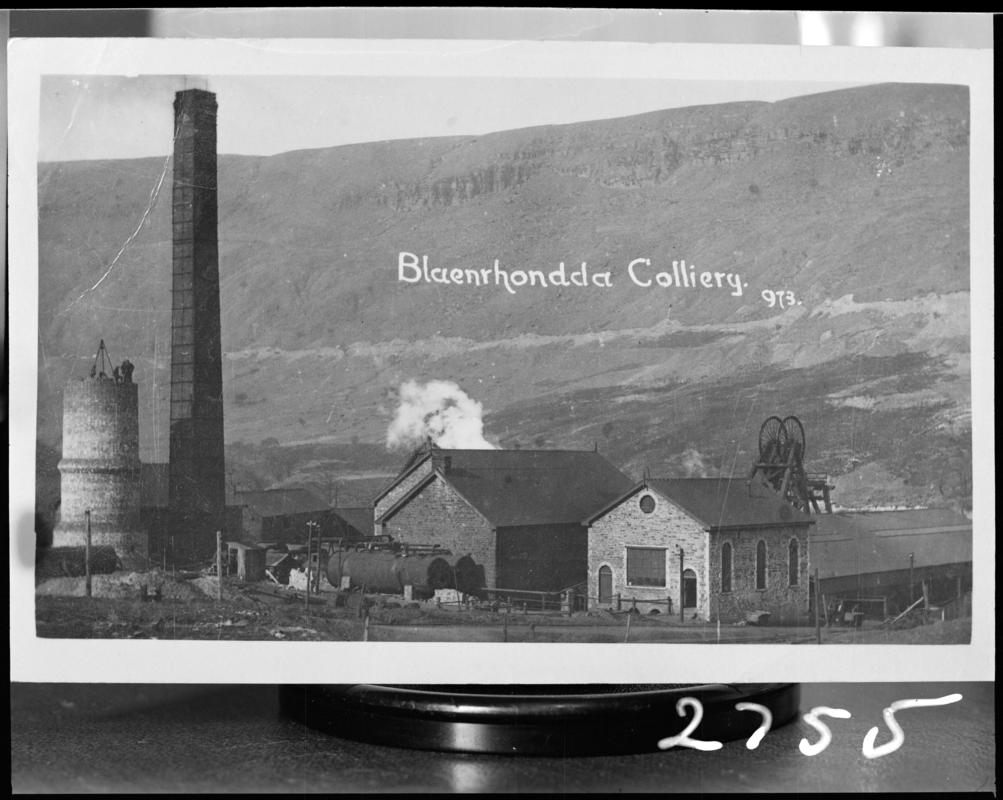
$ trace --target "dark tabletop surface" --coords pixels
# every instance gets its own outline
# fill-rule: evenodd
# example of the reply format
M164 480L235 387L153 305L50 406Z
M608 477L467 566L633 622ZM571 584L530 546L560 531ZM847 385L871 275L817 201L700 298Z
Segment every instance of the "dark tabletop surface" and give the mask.
M338 739L281 717L276 686L13 684L11 688L12 784L16 792L564 792L789 792L995 791L994 684L894 684L802 684L801 712L820 706L845 708L853 718L827 720L834 736L828 748L815 757L803 756L797 745L803 736L816 743L819 734L800 718L770 733L755 751L747 750L744 741L728 742L717 753L678 749L641 755L559 758L472 755L403 750ZM879 726L879 745L891 737L882 719L882 709L898 699L940 697L957 692L964 698L956 704L897 712L906 739L898 751L872 761L862 756L861 745L868 728Z

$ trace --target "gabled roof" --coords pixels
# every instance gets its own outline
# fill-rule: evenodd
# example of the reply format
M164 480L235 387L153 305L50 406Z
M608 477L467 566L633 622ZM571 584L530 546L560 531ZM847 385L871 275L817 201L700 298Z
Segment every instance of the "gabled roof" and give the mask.
M330 505L307 489L269 489L267 490L239 490L234 493L234 504L252 507L261 517L269 517L299 513L330 510Z
M810 544L810 556L813 566L818 566L820 578L828 578L907 569L909 565L909 553L913 554L913 566L922 567L971 562L972 558L972 523L962 515L948 509L915 509L902 511L862 512L839 512L818 516Z
M494 527L523 526L580 522L585 516L624 492L632 484L632 480L595 451L519 450L477 450L437 449L426 457L434 457L438 475L450 485ZM381 519L389 518L428 484L423 480L418 486L382 515Z
M722 478L693 478L649 479L635 486L586 520L587 525L646 488L651 490L677 505L709 529L748 527L784 526L798 524L811 525L812 517L789 504L778 493L759 481L748 481L744 478Z

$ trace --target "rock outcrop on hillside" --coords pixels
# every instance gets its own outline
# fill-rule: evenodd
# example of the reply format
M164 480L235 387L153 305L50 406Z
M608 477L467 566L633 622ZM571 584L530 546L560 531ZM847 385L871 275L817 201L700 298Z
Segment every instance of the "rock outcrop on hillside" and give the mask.
M763 417L796 413L807 422L815 466L844 476L871 463L871 480L923 502L964 502L970 477L942 467L970 454L968 96L965 87L896 84L860 87L770 103L740 103L668 110L631 117L451 138L379 142L261 157L220 156L220 248L227 441L381 442L394 409L395 391L407 378L454 380L486 407L485 434L502 444L560 447L599 446L633 471L745 471ZM99 337L138 366L145 460L165 460L170 332L170 159L40 164L39 436L58 448L61 388L68 376L83 374ZM398 255L405 250L445 269L555 270L560 262L610 274L611 288L464 286L399 282ZM650 259L649 277L681 260L698 270L742 276L743 291L634 285L625 270L636 257ZM880 501L883 486L865 486L860 495ZM764 299L763 290L784 294L785 308Z

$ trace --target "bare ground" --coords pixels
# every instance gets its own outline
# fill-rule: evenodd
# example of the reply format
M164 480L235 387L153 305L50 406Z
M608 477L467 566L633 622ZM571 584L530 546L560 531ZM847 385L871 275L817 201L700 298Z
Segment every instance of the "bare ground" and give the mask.
M377 601L366 609L368 624L363 618L360 595L354 593L336 601L335 593L323 593L306 608L302 594L277 589L269 592L225 586L223 601L212 598L145 600L135 597L36 596L36 635L45 638L114 638L194 640L398 641L543 642L575 642L776 643L785 642L811 644L817 640L812 627L762 627L681 622L676 618L630 617L626 614L507 614L479 609L448 610L431 607L402 607L392 600ZM822 628L822 643L843 644L953 644L970 642L971 619L965 618L902 630Z

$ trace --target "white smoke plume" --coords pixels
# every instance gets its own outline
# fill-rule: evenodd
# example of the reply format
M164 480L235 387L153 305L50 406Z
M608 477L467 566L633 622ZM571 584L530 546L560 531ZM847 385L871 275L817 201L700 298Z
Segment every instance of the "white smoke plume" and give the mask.
M482 404L471 398L455 383L450 381L434 380L422 385L412 379L402 384L399 391L399 405L394 419L388 429L386 443L388 448L418 446L429 438L439 447L461 449L496 449L483 435Z

